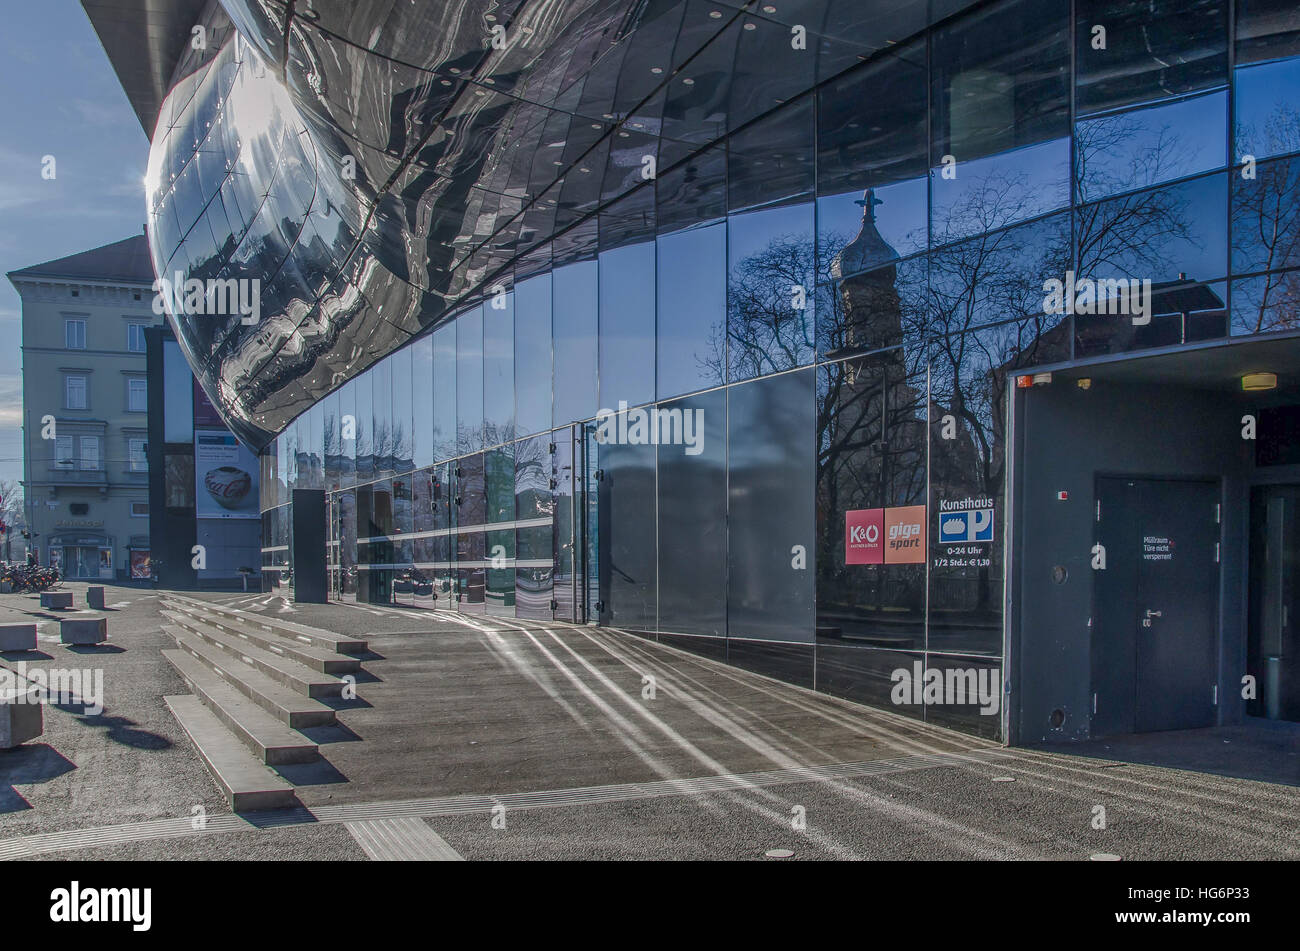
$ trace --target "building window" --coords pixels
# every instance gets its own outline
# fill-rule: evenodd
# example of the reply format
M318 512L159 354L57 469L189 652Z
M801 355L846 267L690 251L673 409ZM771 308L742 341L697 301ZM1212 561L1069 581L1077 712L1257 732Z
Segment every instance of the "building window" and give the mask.
M133 517L147 518L149 515L149 505L147 501L130 501L130 516Z
M74 319L65 319L65 348L72 350L82 350L86 348L86 321L80 318Z
M135 353L142 353L146 352L146 348L144 332L146 325L139 323L129 323L127 326L127 351Z
M128 389L127 410L131 412L147 412L147 380L143 378L128 378Z
M88 396L87 377L83 375L66 375L65 380L65 408L73 410L88 410Z
M100 458L100 438L96 436L80 436L80 470L97 470L101 469Z
M72 436L57 436L56 441L54 467L58 469L73 469L75 464L73 440Z
M129 472L148 472L147 455L147 441L142 438L128 438L127 442L128 446Z

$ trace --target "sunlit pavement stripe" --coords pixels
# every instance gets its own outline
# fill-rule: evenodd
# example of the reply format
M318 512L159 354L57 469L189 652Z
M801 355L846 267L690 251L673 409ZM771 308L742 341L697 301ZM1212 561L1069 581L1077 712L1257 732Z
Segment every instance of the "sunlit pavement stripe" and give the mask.
M351 823L408 817L456 816L487 812L500 805L512 810L610 803L673 796L687 796L820 781L850 780L862 777L983 762L1013 755L1008 749L996 748L949 753L926 754L870 761L650 782L493 795L473 795L353 804L322 805L294 810L208 817L204 829L193 829L188 817L24 836L0 841L0 859L112 845L133 841L320 823Z
M370 859L376 861L463 861L463 857L431 829L422 818L408 817L346 823L346 827Z
M5 859L52 852L109 846L128 842L221 832L246 830L250 827L245 821L234 815L222 815L206 818L203 829L195 829L191 817L165 819L103 827L38 834L0 841L0 859Z

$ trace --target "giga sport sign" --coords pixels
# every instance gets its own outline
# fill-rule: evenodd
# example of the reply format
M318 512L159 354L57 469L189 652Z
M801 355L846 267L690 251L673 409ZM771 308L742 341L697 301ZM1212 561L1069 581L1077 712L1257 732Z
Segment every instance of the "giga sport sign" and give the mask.
M846 511L845 544L845 561L846 565L907 564L924 563L926 558L926 506L912 506Z

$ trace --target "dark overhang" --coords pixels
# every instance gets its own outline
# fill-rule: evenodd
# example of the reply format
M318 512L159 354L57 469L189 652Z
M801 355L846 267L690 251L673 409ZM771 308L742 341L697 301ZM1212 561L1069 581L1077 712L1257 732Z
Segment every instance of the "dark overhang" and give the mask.
M123 88L147 135L152 137L160 107L168 92L174 70L189 42L192 30L206 4L206 0L82 0L82 5L96 31Z

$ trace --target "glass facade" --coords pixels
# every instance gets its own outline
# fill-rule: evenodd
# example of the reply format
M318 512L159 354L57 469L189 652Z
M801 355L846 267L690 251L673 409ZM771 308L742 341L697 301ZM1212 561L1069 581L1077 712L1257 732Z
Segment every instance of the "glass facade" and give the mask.
M592 109L578 87L564 108L591 121L554 134L548 110L524 111L566 174L533 189L517 215L488 211L468 187L456 199L492 221L464 251L420 241L420 267L401 270L381 246L418 231L440 233L439 206L379 210L362 248L326 292L310 251L359 234L347 195L319 200L328 177L310 175L315 138L276 117L239 144L239 181L194 160L157 188L159 272L220 257L215 245L239 234L231 261L274 274L263 309L293 316L291 332L260 343L190 333L191 359L220 370L232 413L254 420L256 405L233 394L262 385L252 365L286 367L338 325L293 309L291 300L355 321L352 350L327 353L286 390L302 397L263 462L266 567L285 567L288 492L318 484L330 494L335 594L519 617L593 621L643 633L843 697L888 705L891 670L1003 664L1008 385L1025 368L1297 329L1300 277L1300 10L1281 0L1154 0L1141 8L1111 0L1000 0L977 4L909 5L887 17L828 2L802 58L779 20L736 13L709 27L702 4L670 4L631 34L599 80L612 100ZM1151 320L1053 310L1045 292L1076 280L1150 283ZM225 109L208 136L232 133L248 63L277 54L274 36L257 50L232 43L194 83L226 83ZM863 562L846 537L878 517L877 531L920 523L921 545ZM952 543L944 514L975 509L992 513L967 545ZM998 719L946 709L944 724L1000 737ZM445 153L420 173L451 183L469 152ZM449 310L391 295L399 285L439 294ZM483 276L436 286L440 273ZM242 361L217 361L223 346L238 348ZM178 118L171 136L200 135Z

